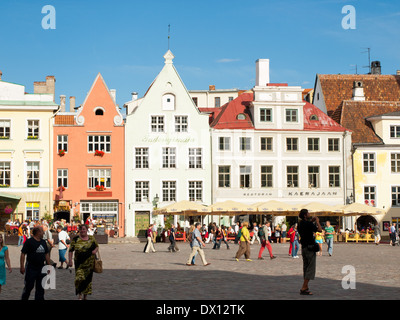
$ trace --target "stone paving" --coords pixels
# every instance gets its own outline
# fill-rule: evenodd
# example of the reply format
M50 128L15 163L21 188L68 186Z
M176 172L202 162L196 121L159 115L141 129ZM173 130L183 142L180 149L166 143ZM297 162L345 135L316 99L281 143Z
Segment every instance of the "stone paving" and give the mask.
M88 299L93 300L238 300L302 300L306 299L353 300L399 299L400 285L399 265L400 247L392 247L387 244L380 245L361 243L334 243L334 255L330 258L325 250L322 257L317 257L317 278L309 284L314 296L300 296L299 292L302 282L302 258L294 259L288 256L289 244L272 244L274 254L278 259L269 260L267 249L263 255L266 260L256 260L260 246L256 243L251 246L251 254L252 262L246 262L243 257L238 263L234 258L238 246L232 243L229 251L223 243L220 250L212 250L212 244L207 244L205 251L206 258L211 265L203 267L199 256L196 260L196 266L190 267L185 265L190 252L188 243L178 242L180 252L172 253L167 252L168 243L155 243L156 253L143 254L144 243L132 243L114 241L107 244L99 245L104 269L103 274L94 274L93 293ZM7 283L2 289L0 300L19 300L23 287L23 277L19 271L20 248L11 244L9 248L13 270L11 274L7 273ZM50 300L75 300L74 283L74 270L56 270L56 289L46 290L45 299ZM342 268L349 265L354 266L356 274L356 289L343 289L342 280L348 273L342 273ZM52 250L52 259L58 260L58 250ZM34 295L34 290L31 294L31 300Z

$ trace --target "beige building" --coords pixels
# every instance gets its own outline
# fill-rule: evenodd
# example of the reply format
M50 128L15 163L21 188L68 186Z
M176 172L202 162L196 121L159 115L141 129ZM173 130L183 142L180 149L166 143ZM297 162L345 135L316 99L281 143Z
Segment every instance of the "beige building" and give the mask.
M215 85L210 85L208 90L189 90L189 93L193 100L196 106L200 108L218 108L231 101L238 97L238 96L245 91L237 89L216 89Z
M4 228L4 224L9 218L20 219L39 219L48 214L52 214L52 143L53 139L52 120L54 113L58 110L58 106L54 101L55 80L54 76L47 76L45 82L34 82L34 94L25 93L25 86L4 81L0 75L0 229ZM13 209L11 213L9 208Z

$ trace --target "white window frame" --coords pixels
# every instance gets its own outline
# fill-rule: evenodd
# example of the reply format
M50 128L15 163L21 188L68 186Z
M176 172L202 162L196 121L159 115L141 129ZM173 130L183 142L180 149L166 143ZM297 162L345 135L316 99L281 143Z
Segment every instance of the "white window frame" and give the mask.
M177 181L175 180L164 180L162 181L161 182L161 188L162 202L167 202L176 201L177 191ZM167 198L165 198L165 194L164 191L167 191ZM165 187L164 183L167 183L167 187Z
M39 188L41 184L40 182L41 176L40 171L41 173L41 163L40 161L32 160L26 160L25 162L26 172L25 176L26 178L25 182L27 187L30 185L37 185ZM38 178L33 178L28 178L28 173L30 172L29 167L29 163L37 163L38 165L38 171L37 169L38 174ZM32 171L32 176L33 176L35 171ZM28 182L30 179L32 183L28 183ZM34 183L37 182L34 180L38 179L37 180L38 183Z
M203 167L203 149L199 147L196 147L192 148L188 148L188 168L191 169L202 169Z
M242 189L252 188L252 166L246 165L240 165L239 168L239 187ZM248 185L247 187L246 183L247 181ZM243 179L243 183L242 185L242 181Z
M273 188L274 183L273 180L273 166L271 165L261 165L260 168L260 187L263 188ZM264 172L263 173L263 168L271 169L270 171ZM265 183L267 184L263 186L263 181L267 182ZM268 185L269 180L271 185ZM266 177L263 179L264 175ZM270 180L269 178L270 176Z
M164 169L169 169L171 168L176 169L177 167L177 163L176 158L177 160L177 154L176 152L177 148L175 147L162 147L162 156L161 167Z
M64 134L59 134L61 135L57 135L57 152L61 150L64 150L65 153L68 153L68 135Z
M393 174L399 174L400 172L400 152L392 152L391 154L390 152L391 172ZM395 171L393 171L393 161L394 163ZM393 159L393 156L397 157L397 159Z
M285 123L298 123L299 121L299 109L293 108L285 108ZM293 120L293 117L295 117L295 120ZM288 119L289 116L289 121Z
M399 139L400 137L400 125L390 125L389 131L390 135L390 138L393 139ZM392 128L395 130L393 130L394 136L392 136Z
M273 141L274 141L273 137L260 137L260 151L262 151L273 152ZM265 139L265 149L263 149L263 139ZM270 138L270 144L268 141ZM270 146L270 149L268 149L268 146Z
M300 184L300 179L299 166L297 165L287 165L286 168L286 184L288 188L298 188ZM289 173L289 167L292 168L296 168L296 172L291 172ZM297 182L297 185L293 185L288 182L291 180L292 182L295 181ZM289 181L289 176L290 174L291 179ZM293 178L296 177L296 179Z
M331 152L340 152L340 139L338 138L328 138L328 147L327 145L328 150L326 151ZM332 140L332 150L330 150L330 143ZM335 141L337 141L337 145L336 146ZM337 147L337 150L335 150L335 147Z
M269 123L273 122L273 110L272 108L268 108L264 107L259 109L259 119L260 123ZM264 111L264 115L263 113ZM269 111L269 115L268 113ZM268 119L269 117L269 121Z
M320 166L316 165L311 165L313 166L307 166L308 182L309 187L312 188L320 188ZM311 167L312 168L317 168L317 172L310 172Z
M230 188L231 186L231 166L229 165L219 165L218 168L218 188ZM222 167L230 169L227 171L229 172L220 172L220 168ZM223 186L221 186L220 182L223 182ZM227 181L229 185L227 186L226 187L226 183ZM229 177L228 178L228 179L225 178Z
M183 133L181 132L187 133L188 131L189 121L189 117L186 115L176 115L174 116L175 124L175 132L176 132ZM186 122L182 121L186 119Z
M150 165L149 160L149 147L134 147L134 168L137 169L149 169ZM138 154L139 150L141 152ZM138 160L139 158L139 162Z
M373 200L373 207L376 207L377 205L377 189L376 185L364 185L363 188L364 202L365 204L368 200L368 205L371 205L371 200ZM371 188L374 188L374 191L371 191ZM368 190L365 189L368 188Z
M286 151L289 152L299 152L299 141L300 141L298 137L286 137ZM289 139L293 140L291 142L291 147L293 147L293 141L295 138L296 142L296 148L294 151L293 149L289 150L289 146L288 139Z
M111 183L111 177L112 177L111 173L111 169L107 169L101 168L102 169L93 168L89 168L87 174L88 172L88 186L87 184L88 189L95 189L97 185L102 185L106 188L111 188L112 184ZM99 180L104 179L104 182ZM98 181L98 183L96 183L96 178Z
M57 188L59 188L61 186L68 188L68 169L62 168L58 169L57 170ZM60 181L61 179L62 183L60 185Z
M165 131L165 116L163 115L150 115L150 132L153 133L164 133ZM153 117L156 122L153 123ZM160 121L161 120L163 121Z
M3 134L2 138L3 137L8 137L8 139L11 139L12 129L11 131L12 125L12 120L10 119L0 119L0 128L2 128ZM10 128L8 130L9 132L7 136L6 132L6 128ZM8 123L9 123L9 126L5 125Z
M316 137L308 137L307 140L307 150L310 152L319 152L320 150L320 138ZM310 148L311 146L311 150Z
M376 174L376 153L374 152L363 152L362 157L363 169L363 173L366 174ZM373 159L370 158L366 159L365 159L364 155L373 155ZM368 166L365 166L367 160L368 164ZM371 162L372 160L373 162L373 166L371 166ZM371 171L371 167L373 168L373 171ZM366 170L367 167L367 172Z
M203 201L203 181L199 180L191 180L189 181L188 182L188 197L189 201ZM193 194L193 197L190 195Z
M219 137L218 138L218 150L221 151L230 151L231 149L231 137L221 136ZM222 149L221 147L222 145Z
M40 202L34 201L26 201L25 206L25 213L26 219L39 220L40 215ZM38 203L39 205L38 209L33 206L27 207L27 203ZM32 215L30 216L28 216L28 211L32 211Z
M88 153L95 153L96 150L102 151L106 153L111 153L111 135L88 135L87 138L87 149ZM90 141L90 138L92 138L92 141ZM109 138L109 141L107 141L107 138ZM97 144L98 148L95 148ZM94 141L97 139L99 141ZM100 140L105 139L102 141ZM93 148L92 149L92 150L89 149Z
M40 125L40 119L26 119L26 138L27 140L29 136L35 136L35 134L30 134L30 130L35 130L36 126L38 131L37 135L37 139L32 139L35 140L41 139L40 138L40 132L41 134ZM29 123L30 121L36 122L37 120L37 125L35 124L33 124L33 128L32 129Z
M239 137L239 150L244 152L253 150L252 149L252 138L250 137Z
M0 184L6 186L11 187L12 179L12 162L4 159L1 159L0 164ZM9 168L7 170L6 166L7 162L9 164ZM9 178L6 178L7 174L8 171L9 175ZM7 183L7 180L9 180L9 183Z
M150 194L150 181L146 181L142 180L140 181L135 181L135 191L134 196L135 202L146 202L145 198L147 197L147 202L151 201L150 200L149 198Z
M400 207L400 185L392 185L391 188L391 207ZM396 204L393 204L393 195L397 195L396 200ZM396 188L395 192L393 192L393 189Z
M340 188L341 186L341 167L338 165L331 165L333 166L328 166L328 184L330 188ZM336 172L330 172L331 167L332 168L338 168L338 171ZM333 178L333 185L331 185L331 175ZM337 181L338 183L338 185L334 185L336 184Z

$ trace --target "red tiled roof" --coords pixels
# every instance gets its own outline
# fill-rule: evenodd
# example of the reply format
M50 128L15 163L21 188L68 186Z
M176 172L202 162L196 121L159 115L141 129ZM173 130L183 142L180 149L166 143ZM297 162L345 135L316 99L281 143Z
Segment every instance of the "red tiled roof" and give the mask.
M327 131L349 131L347 129L336 122L317 107L307 101L303 108L304 124L304 130ZM312 116L316 116L317 120L313 120Z
M336 121L340 123L342 109L344 100L351 100L353 95L353 85L355 81L362 81L363 83L365 99L367 101L400 101L400 76L394 75L375 75L371 74L365 75L338 75L320 74L318 77L320 81L328 115L332 117Z
M352 143L362 143L366 144L373 143L382 143L382 139L378 136L376 134L370 122L365 118L377 115L381 115L385 113L400 111L400 101L395 102L363 101L355 101L349 100L343 102L341 116L341 124L353 131L352 138Z
M247 92L240 95L235 99L224 105L220 108L221 110L215 118L210 126L216 129L254 129L254 125L250 116L250 113L247 107L250 105L253 100L253 92ZM245 120L238 120L237 117L240 113L245 115Z
M57 115L55 118L55 124L58 125L75 125L74 115Z
M254 98L253 92L246 92L220 108L221 110L210 126L216 129L251 129L256 130L247 107L250 105ZM304 122L304 130L309 131L346 131L347 129L336 122L311 103L306 102L303 108ZM237 117L240 113L246 116L245 120L238 120ZM312 120L310 116L315 115L317 116L317 120Z

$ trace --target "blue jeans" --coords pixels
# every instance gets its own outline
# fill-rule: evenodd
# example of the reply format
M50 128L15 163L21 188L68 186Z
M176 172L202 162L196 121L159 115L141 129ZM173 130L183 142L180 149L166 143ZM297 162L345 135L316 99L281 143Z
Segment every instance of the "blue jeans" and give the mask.
M18 245L19 246L23 244L24 237L23 236L19 236Z
M329 255L332 255L333 251L333 238L326 238L326 242L328 246L328 251Z
M67 249L59 249L59 261L62 263L66 261L65 255L67 251Z
M195 259L197 255L197 251L196 253L193 257L191 263L192 264L194 265L195 263ZM190 247L192 250L193 246L192 243L190 243Z
M298 240L294 240L292 244L292 257L298 256L297 255L297 253L299 248L299 244Z

